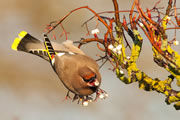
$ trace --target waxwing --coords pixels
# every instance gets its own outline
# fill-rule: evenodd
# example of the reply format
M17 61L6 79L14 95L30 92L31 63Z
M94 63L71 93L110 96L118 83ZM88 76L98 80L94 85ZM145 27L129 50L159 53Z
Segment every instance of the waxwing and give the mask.
M72 41L68 40L65 40L67 41L61 43L51 42L46 34L44 34L44 42L41 41L32 36L28 33L24 31L22 31L19 35L14 41L12 45L12 49L18 51L22 51L36 55L48 61L49 62L63 84L68 90L68 92L66 96L66 98L70 98L69 93L70 92L74 93L73 101L78 100L78 104L80 100L84 106L88 106L88 102L94 101L98 98L103 98L107 97L107 93L103 90L99 88L99 87L101 83L101 76L99 72L99 68L95 60L87 56L84 52L74 45ZM97 98L93 99L92 94L96 92L96 97Z

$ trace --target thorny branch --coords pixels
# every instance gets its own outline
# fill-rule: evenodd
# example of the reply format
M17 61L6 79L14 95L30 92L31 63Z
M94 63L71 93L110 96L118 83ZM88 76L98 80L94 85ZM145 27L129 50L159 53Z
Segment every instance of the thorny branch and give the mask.
M46 35L55 30L59 24L65 33L65 29L61 23L70 15L74 12L84 8L90 11L94 16L87 20L84 24L89 35L90 34L90 30L87 23L95 18L99 21L98 24L101 23L105 26L107 30L104 34L104 38L99 38L97 34L99 33L99 29L97 28L91 31L94 37L90 38L82 38L79 42L79 48L83 45L87 44L91 42L97 42L97 48L101 51L105 53L105 55L100 57L98 60L105 60L104 64L107 60L111 63L113 67L113 71L115 71L117 76L120 80L126 84L129 84L135 82L139 82L139 88L148 91L155 91L164 94L166 97L165 101L168 104L174 103L174 107L178 110L180 110L180 91L174 90L171 85L175 78L177 82L177 86L180 86L180 56L177 51L172 49L172 45L178 45L179 43L176 39L176 30L180 29L180 20L178 16L179 14L176 7L176 0L169 0L166 8L165 13L159 11L164 8L158 6L161 0L158 0L152 8L145 11L141 8L139 0L134 0L134 1L130 10L119 10L118 4L117 0L112 0L114 8L114 11L106 11L97 13L93 10L87 6L80 7L75 9L71 11L61 19L57 21L50 23L46 29ZM140 55L143 42L142 34L146 34L145 35L152 45L153 57L155 63L169 72L169 76L164 80L160 80L158 77L154 79L149 76L138 68L136 62ZM174 35L174 40L169 40L166 30L175 30ZM129 21L127 21L125 14L121 19L119 15L125 12L129 14ZM131 52L131 56L126 56L125 48L127 49L130 48ZM112 18L105 16L101 16L105 13L115 14ZM130 41L126 39L127 36L128 34L133 42L130 46ZM128 74L126 76L123 70L126 70ZM139 32L141 29L143 32ZM112 32L116 30L116 33ZM171 22L173 24L168 24ZM125 34L126 31L127 35ZM116 35L116 37L113 36Z

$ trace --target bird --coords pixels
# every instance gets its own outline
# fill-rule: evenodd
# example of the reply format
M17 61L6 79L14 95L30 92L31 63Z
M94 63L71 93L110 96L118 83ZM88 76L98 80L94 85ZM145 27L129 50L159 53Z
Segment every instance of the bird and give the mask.
M22 31L17 35L19 36L15 38L11 48L16 51L21 51L35 55L40 57L50 63L54 71L57 75L65 87L68 91L66 98L71 98L69 95L70 92L74 94L73 101L77 100L78 98L78 103L82 101L82 105L87 106L89 101L90 102L95 101L99 98L105 98L109 95L104 90L100 89L101 81L101 76L99 71L99 67L95 60L85 54L82 50L75 46L71 40L67 40L61 43L55 42L51 42L47 34L43 34L44 41L42 41L36 38L27 32L26 31ZM92 94L96 92L96 97L97 98L93 99Z

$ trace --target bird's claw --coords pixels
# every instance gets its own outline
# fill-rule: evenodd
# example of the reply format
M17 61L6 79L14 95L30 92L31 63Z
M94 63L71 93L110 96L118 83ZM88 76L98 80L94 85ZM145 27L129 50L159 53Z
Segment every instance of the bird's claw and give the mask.
M67 100L68 98L72 100L72 102L76 101L77 99L78 103L77 101L78 105L80 103L84 106L88 106L88 104L92 102L95 102L99 99L97 98L104 99L108 97L108 96L107 92L99 88L99 89L95 92L96 96L94 99L92 95L83 96L83 95L74 94L74 97L72 98L70 97L69 92L69 90L66 96Z

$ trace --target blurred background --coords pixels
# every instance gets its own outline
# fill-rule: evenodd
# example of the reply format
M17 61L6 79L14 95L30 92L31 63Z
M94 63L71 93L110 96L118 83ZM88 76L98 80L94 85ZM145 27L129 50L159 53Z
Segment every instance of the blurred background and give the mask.
M87 108L70 101L63 101L67 91L54 72L49 63L38 57L28 54L11 50L11 45L15 37L17 37L19 32L23 30L27 31L34 36L42 40L42 34L45 27L49 22L60 19L71 10L78 7L87 5L91 8L98 12L113 10L112 0L9 0L0 0L0 43L0 52L1 56L0 63L0 120L63 120L67 119L82 120L101 120L99 119L108 120L110 119L117 120L174 120L179 119L180 111L175 110L172 105L169 106L164 102L165 96L155 92L147 92L139 89L137 83L126 85L116 78L115 73L107 69L112 68L109 63L105 64L100 71L102 75L102 80L103 80L101 88L108 92L109 96L106 100L100 100L95 103L91 103ZM84 28L81 27L82 23L93 15L87 10L83 9L71 15L63 24L66 30L69 32L68 39L75 40L80 40L80 38L85 37L86 32ZM144 44L141 56L138 62L138 67L144 71L153 78L158 77L164 80L169 74L164 70L158 67L152 60L152 53L150 43L145 37ZM97 50L96 44L91 43L81 48L90 56L97 59L96 54L104 55ZM128 10L132 4L133 0L119 0L119 5L121 10ZM143 8L149 7L150 8L154 5L157 0L140 0ZM159 6L161 7L167 5L167 0L162 0ZM89 22L89 26L92 30L95 26L95 21ZM56 42L61 42L65 40L65 36L61 38L57 38ZM100 27L103 34L104 27L100 26ZM180 52L179 45L175 49ZM170 39L172 39L173 34L170 33ZM63 30L58 29L60 33ZM176 38L180 38L179 34Z

